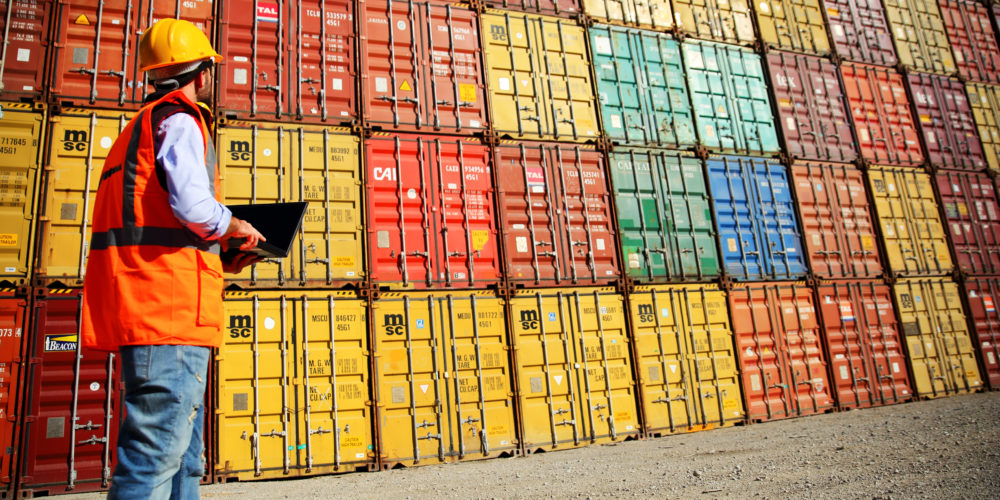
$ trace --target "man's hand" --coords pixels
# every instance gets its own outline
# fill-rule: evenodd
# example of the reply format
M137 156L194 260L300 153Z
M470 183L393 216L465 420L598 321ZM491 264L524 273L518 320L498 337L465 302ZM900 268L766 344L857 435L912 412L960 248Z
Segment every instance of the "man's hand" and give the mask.
M244 252L239 252L231 261L223 260L223 269L225 273L238 274L246 267L262 260L264 258L258 255Z
M248 250L254 248L261 241L266 241L266 238L249 223L236 217L232 217L227 231L222 239L226 240L229 238L246 238L245 242L239 247L242 250Z

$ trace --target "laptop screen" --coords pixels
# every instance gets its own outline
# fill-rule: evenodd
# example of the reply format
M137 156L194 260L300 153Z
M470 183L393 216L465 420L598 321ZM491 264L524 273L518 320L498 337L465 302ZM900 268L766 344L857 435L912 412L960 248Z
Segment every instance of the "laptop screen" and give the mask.
M267 240L249 251L267 257L287 257L293 241L300 228L308 202L293 202L291 203L278 203L228 206L233 216L248 222L256 228ZM243 238L232 238L229 243L229 249L237 249L243 242Z

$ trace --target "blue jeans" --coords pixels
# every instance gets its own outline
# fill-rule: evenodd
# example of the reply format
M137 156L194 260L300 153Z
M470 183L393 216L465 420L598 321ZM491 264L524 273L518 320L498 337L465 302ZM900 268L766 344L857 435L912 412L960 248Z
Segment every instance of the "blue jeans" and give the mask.
M120 427L117 448L117 460L108 499L197 499L199 483L204 471L203 454L203 404L210 348L178 345L123 346L120 351L125 388L126 416Z

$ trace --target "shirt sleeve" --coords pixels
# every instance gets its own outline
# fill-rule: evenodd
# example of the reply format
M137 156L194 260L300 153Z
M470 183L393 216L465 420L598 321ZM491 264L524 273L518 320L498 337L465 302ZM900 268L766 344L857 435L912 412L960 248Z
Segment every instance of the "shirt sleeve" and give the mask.
M187 228L205 240L214 240L224 235L228 228L232 217L230 210L213 197L211 183L205 165L204 144L200 127L194 118L185 113L176 113L163 120L157 131L157 139L160 145L155 156L165 172L170 207L176 218Z

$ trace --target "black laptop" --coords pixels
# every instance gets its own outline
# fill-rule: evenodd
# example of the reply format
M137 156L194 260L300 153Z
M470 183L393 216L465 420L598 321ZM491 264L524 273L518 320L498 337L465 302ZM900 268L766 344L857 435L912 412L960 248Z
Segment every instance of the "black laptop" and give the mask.
M277 203L242 205L228 205L233 216L248 222L262 234L268 240L259 242L257 246L248 250L240 250L239 247L246 241L242 238L231 238L228 243L228 247L223 255L223 260L231 259L238 252L252 253L267 258L280 258L287 257L294 239L300 228L308 203L304 202L293 202L289 203Z

